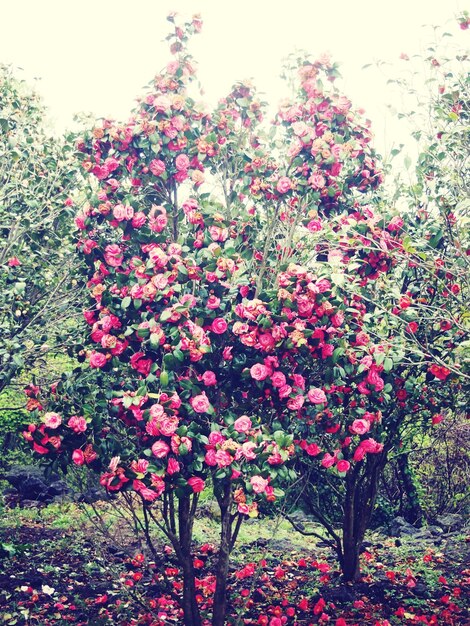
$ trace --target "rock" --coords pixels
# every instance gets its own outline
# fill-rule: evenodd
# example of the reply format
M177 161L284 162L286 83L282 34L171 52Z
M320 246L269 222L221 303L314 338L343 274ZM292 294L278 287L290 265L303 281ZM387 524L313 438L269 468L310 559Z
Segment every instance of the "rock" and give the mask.
M433 536L439 536L443 533L443 529L438 526L434 525L431 525L427 527L427 530L430 531Z
M430 596L427 586L423 583L422 582L418 582L412 590L413 595L414 595L419 598L429 598Z
M31 502L47 503L52 501L57 497L62 497L71 493L69 488L65 481L61 480L57 474L52 474L48 477L45 476L43 468L35 466L13 466L5 476L5 478L17 491L19 502L22 506L34 506Z
M104 500L109 500L110 497L106 490L100 487L91 487L80 493L78 500L79 502L83 502L88 504Z
M24 508L40 508L44 506L45 504L43 501L27 499L23 499L21 502L21 506Z
M437 517L436 521L436 525L442 528L447 532L451 531L458 530L463 527L464 523L464 517L458 514L446 514Z
M342 585L337 587L325 588L322 592L322 596L325 600L329 602L340 603L346 603L350 604L355 600L355 596L353 591L350 586Z
M414 535L420 531L412 525L406 521L403 517L397 517L392 520L390 527L390 535L395 537L410 536Z

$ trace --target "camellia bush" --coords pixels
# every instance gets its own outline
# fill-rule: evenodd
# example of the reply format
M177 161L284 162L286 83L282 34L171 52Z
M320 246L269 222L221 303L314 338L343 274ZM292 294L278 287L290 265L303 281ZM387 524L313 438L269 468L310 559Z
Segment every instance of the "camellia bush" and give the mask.
M78 258L71 254L73 248L71 231L75 209L69 196L71 187L76 185L78 170L74 146L66 141L54 138L47 128L45 109L38 95L22 80L16 77L11 67L0 65L0 287L2 295L0 306L0 392L9 386L24 368L30 369L39 358L43 358L65 342L60 333L68 322L67 336L72 340L73 336L70 320L80 311L76 306L78 290L73 277Z
M359 577L358 552L374 503L377 481L403 421L434 420L440 409L435 398L442 388L460 384L458 353L445 365L413 348L410 308L418 305L410 287L402 288L405 270L421 256L407 249L405 221L380 202L381 166L372 147L369 124L334 86L338 68L327 58L292 57L285 68L295 92L282 103L274 123L263 126L263 106L251 84L238 83L211 113L194 98L195 65L187 50L187 39L202 26L199 17L180 25L170 16L175 28L169 39L173 59L155 80L126 125L106 120L78 141L83 169L87 174L87 200L76 217L79 251L86 261L89 301L85 315L90 334L77 353L102 383L91 390L94 402L85 404L66 377L47 397L32 385L27 391L34 419L24 434L37 454L60 466L87 466L110 493L122 493L140 504L142 515L137 518L152 547L151 527L158 527L170 541L183 572L182 612L185 625L202 623L191 550L193 525L201 492L211 486L220 509L220 543L214 583L212 625L225 624L229 557L244 519L258 516L259 503L280 500L287 486L318 472L345 496L342 532L335 529L311 497L311 507L330 533L347 581ZM461 340L452 324L439 341Z

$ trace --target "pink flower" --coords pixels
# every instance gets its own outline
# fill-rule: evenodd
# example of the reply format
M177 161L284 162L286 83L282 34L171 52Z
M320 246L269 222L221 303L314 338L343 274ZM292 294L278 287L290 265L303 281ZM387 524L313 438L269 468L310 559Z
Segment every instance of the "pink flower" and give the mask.
M207 465L211 467L215 466L217 465L216 454L215 449L211 449L206 452L204 460Z
M123 259L123 255L120 248L117 244L111 244L106 246L104 256L105 261L109 266L114 267L119 267L122 263Z
M280 194L284 194L291 190L294 187L290 178L284 176L279 179L277 183L276 189Z
M43 416L42 421L44 422L45 426L49 428L54 429L58 428L62 422L62 418L61 417L58 413L52 412L48 412Z
M219 308L221 300L212 294L208 299L206 305L208 309L213 310Z
M243 415L234 422L234 428L237 432L242 433L246 432L251 429L252 425L252 423L249 417L245 415Z
M90 354L89 357L89 363L91 368L102 368L107 363L107 359L105 354L97 352L93 350Z
M286 383L286 378L284 374L280 371L277 371L272 374L271 379L271 383L273 387L279 388L285 385Z
M355 341L355 345L359 346L363 346L367 345L368 342L369 344L370 339L369 335L365 332L361 331L357 333Z
M211 446L215 446L225 441L225 438L223 434L218 431L212 431L209 435L208 441Z
M389 223L386 228L391 232L397 231L401 229L403 227L404 223L403 219L402 218L398 216L394 216Z
M191 487L194 493L199 493L203 491L205 487L205 483L203 479L199 477L190 477L187 482Z
M190 161L187 155L183 154L179 154L176 158L175 161L175 165L177 170L180 171L185 171L189 168L190 164Z
M309 443L311 444L307 444L305 448L305 452L310 456L317 456L321 451L320 447L315 443Z
M204 391L202 394L195 396L190 399L191 406L196 413L203 413L207 412L211 405Z
M312 388L308 391L307 396L310 402L314 404L323 404L327 402L327 399L325 394L324 391L318 388Z
M243 443L242 447L237 450L236 455L237 460L243 456L246 460L256 460L256 454L254 451L256 448L256 444L251 441Z
M211 330L216 334L223 334L227 329L227 322L222 318L215 318L212 323L211 326Z
M85 419L83 417L79 416L72 416L68 421L68 425L74 432L78 433L85 432L87 428L87 423Z
M256 363L258 364L254 364L250 369L250 372L251 376L254 380L261 381L267 378L269 374L269 372L268 368L264 365L260 363Z
M16 267L21 265L21 264L20 260L16 257L10 257L7 262L9 267Z
M151 449L154 456L161 459L166 457L170 451L170 447L164 441L158 440L153 444Z
M292 390L292 388L291 386L286 384L287 385L284 385L278 389L279 397L282 399L287 397L291 394Z
M315 220L311 220L307 225L307 229L311 232L317 232L321 230L322 230L322 225L320 220L316 219Z
M210 370L208 370L203 373L202 378L203 383L207 386L212 386L217 384L217 381L216 376L214 372Z
M168 460L167 467L167 472L170 476L180 471L180 464L174 457L170 457Z
M355 419L349 429L352 434L362 435L366 433L370 430L370 425L368 421L364 419Z
M146 214L142 212L138 212L134 214L134 215L131 223L134 228L141 228L145 223L147 219Z
M84 465L85 461L85 459L83 451L79 449L75 449L72 454L72 458L73 462L77 465Z
M151 161L149 168L152 174L156 176L160 176L161 174L165 172L165 164L163 161L155 159L156 160Z
M265 479L258 475L251 477L250 482L252 486L255 493L259 494L263 493L268 485L268 480Z
M321 462L321 465L326 468L332 467L335 463L335 457L328 453L325 453L325 454Z
M221 468L229 466L232 462L232 458L231 456L227 451L223 450L217 450L215 454L215 456L216 464Z
M303 405L305 400L304 396L300 395L298 395L293 398L290 398L287 403L287 407L291 410L299 410Z
M339 460L336 465L338 472L343 473L343 472L347 472L350 468L350 463L347 461L343 459L344 460Z

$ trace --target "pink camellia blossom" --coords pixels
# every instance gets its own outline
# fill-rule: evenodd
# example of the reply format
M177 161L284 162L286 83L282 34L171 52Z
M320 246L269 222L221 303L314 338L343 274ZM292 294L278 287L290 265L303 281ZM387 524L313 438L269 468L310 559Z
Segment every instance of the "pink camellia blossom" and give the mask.
M285 176L283 177L282 177L278 180L276 188L279 193L284 194L291 190L293 188L293 184L290 178Z
M370 430L370 424L367 420L363 419L355 419L349 429L352 434L362 435L366 433Z
M206 370L202 375L202 379L203 383L207 386L212 386L217 384L217 380L216 376L214 372L210 370Z
M193 491L193 493L199 493L203 491L205 487L205 483L203 479L199 477L194 476L194 477L189 478L187 482L191 487Z
M279 397L282 399L288 397L292 392L292 387L289 385L286 384L284 385L278 389Z
M135 213L132 219L131 224L134 228L141 228L146 222L147 218L144 212L138 212L136 213Z
M271 379L271 383L273 387L278 388L283 387L286 383L286 377L283 372L279 371L277 371L272 374Z
M323 404L327 402L327 399L325 394L324 391L318 388L312 388L308 391L307 396L310 402L314 404Z
M72 461L77 465L84 465L85 463L85 459L83 451L79 449L75 449L72 454Z
M305 448L305 452L310 456L317 456L321 451L320 447L315 443L309 443L311 444L307 444Z
M7 262L9 267L16 267L21 265L21 264L20 260L16 257L10 257Z
M321 465L326 468L332 467L335 463L335 457L328 453L325 453L325 454L321 461Z
M209 435L208 439L211 446L215 446L225 441L226 440L224 436L221 432L217 431L212 431Z
M156 159L151 161L149 168L152 174L156 176L160 176L164 173L166 168L164 162Z
M357 333L355 340L355 345L360 346L364 346L368 344L370 340L370 339L369 335L365 332L361 331Z
M243 415L234 422L234 428L237 432L242 433L246 432L252 428L252 424L251 420L248 416L244 415Z
M391 232L397 231L401 229L403 227L404 223L403 219L402 218L398 216L394 216L389 223L386 228Z
M256 448L256 444L251 441L243 443L242 447L237 450L236 455L237 460L243 456L246 460L256 460L256 454L254 451Z
M190 404L193 409L196 413L203 413L207 412L211 405L204 391L203 393L193 397L190 400Z
M97 352L93 350L90 354L89 357L89 363L91 368L102 368L107 363L107 359L105 354Z
M294 397L289 399L287 403L287 407L291 410L298 410L303 406L305 399L303 395L297 395Z
M104 256L105 261L109 266L114 267L118 267L122 264L123 258L124 258L120 248L117 244L110 244L105 247Z
M204 461L208 466L213 467L217 465L216 454L215 450L211 449L206 452L205 456Z
M206 303L206 307L211 310L215 310L215 309L219 308L221 302L220 298L217 297L213 295L211 295L208 299Z
M318 219L312 219L307 225L307 229L311 232L318 232L323 229L322 228L322 224L320 220Z
M167 473L168 475L172 475L180 471L180 464L174 457L170 457L168 460L167 467Z
M224 319L219 317L214 319L211 325L211 329L213 333L218 334L223 334L227 329L227 323Z
M185 154L180 154L176 157L175 162L175 166L178 171L185 171L189 168L190 162L189 157Z
M161 434L165 436L171 436L175 433L178 428L179 422L178 418L174 417L165 417L159 421L159 429Z
M255 475L250 478L250 482L252 486L255 493L259 494L263 493L268 485L268 480L263 478L259 475Z
M72 416L68 421L67 424L74 432L79 433L85 432L87 428L87 423L84 417L78 416L74 415L76 416Z
M264 380L268 377L269 373L268 369L265 365L260 363L256 363L250 368L250 372L251 376L254 380L260 381Z
M119 204L114 207L113 211L113 215L115 219L119 222L126 220L131 220L134 215L134 210L131 206Z
M229 466L232 462L232 456L225 450L217 450L215 454L215 456L216 464L220 467L218 468L223 468Z
M146 474L149 465L149 461L145 459L138 459L140 460L135 460L131 462L130 468L137 474Z
M347 472L350 468L350 463L347 461L343 459L337 462L336 467L339 473Z
M61 417L58 413L52 412L47 412L49 413L45 413L42 419L46 427L53 429L59 428L58 427L62 423L62 419Z
M168 454L170 451L170 447L164 441L158 440L153 444L151 448L153 455L157 458L165 458Z

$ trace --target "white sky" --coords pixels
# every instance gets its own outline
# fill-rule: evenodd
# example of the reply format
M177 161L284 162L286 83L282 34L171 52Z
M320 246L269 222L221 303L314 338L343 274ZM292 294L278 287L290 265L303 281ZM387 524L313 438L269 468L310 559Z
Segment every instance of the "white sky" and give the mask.
M191 50L199 63L200 75L209 103L223 96L236 79L253 78L258 88L266 93L268 101L278 102L282 87L279 78L281 59L296 48L304 48L315 55L328 50L341 65L344 90L353 100L354 105L363 107L372 119L379 149L393 141L394 127L384 121L384 106L389 96L369 71L360 71L363 65L377 59L397 61L401 52L416 54L427 41L422 24L449 24L449 30L456 32L454 17L466 7L460 0L377 0L369 2L350 0L230 0L13 0L0 3L0 61L22 67L26 78L41 77L38 87L59 128L68 127L75 112L92 112L96 115L125 119L141 89L169 60L168 47L162 41L170 26L165 19L169 11L174 10L187 15L200 12L204 23L203 32L194 38Z

